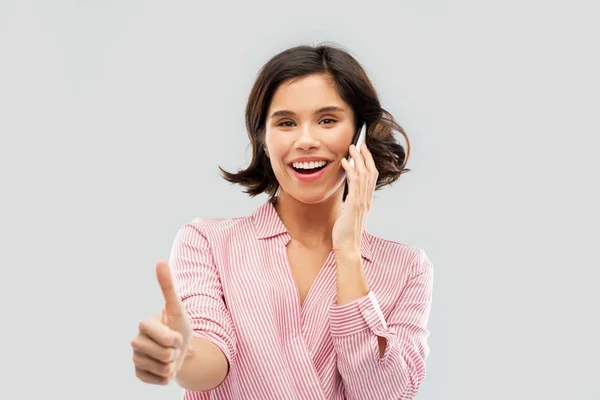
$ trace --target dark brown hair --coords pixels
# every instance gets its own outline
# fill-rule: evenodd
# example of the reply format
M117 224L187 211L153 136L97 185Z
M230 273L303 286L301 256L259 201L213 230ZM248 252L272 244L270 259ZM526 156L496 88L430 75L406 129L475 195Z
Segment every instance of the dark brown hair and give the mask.
M248 167L235 173L228 172L220 168L223 178L230 182L240 184L246 188L244 192L253 197L265 192L273 199L279 186L264 149L266 117L273 95L281 83L290 79L303 77L312 74L323 74L330 77L339 95L353 110L355 117L355 127L360 127L366 121L367 127L366 145L373 156L379 174L376 190L397 181L401 174L411 171L405 167L410 153L410 144L407 136L403 129L381 105L376 90L364 70L354 57L345 50L336 45L321 44L316 46L303 45L290 48L272 57L261 69L249 95L245 114L247 132L252 146L252 159ZM407 146L406 154L402 145L398 143L394 135L395 130L404 136ZM347 193L347 186L344 193L344 200Z

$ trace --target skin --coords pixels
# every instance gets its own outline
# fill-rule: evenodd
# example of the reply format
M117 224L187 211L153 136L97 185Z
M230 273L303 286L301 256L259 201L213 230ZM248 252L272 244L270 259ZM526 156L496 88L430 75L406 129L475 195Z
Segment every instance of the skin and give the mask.
M369 290L363 270L360 252L360 240L369 210L378 174L372 157L365 144L359 150L350 144L355 130L353 110L339 96L331 82L325 75L312 75L280 84L274 95L267 114L265 141L265 150L281 188L275 207L292 238L288 246L288 256L299 291L300 306L326 256L333 250L337 267L337 304L345 304L367 295ZM157 277L165 302L163 310L150 320L140 322L139 333L131 342L136 375L141 381L152 384L165 385L174 379L182 387L189 390L209 390L221 384L227 375L229 367L226 358L217 346L199 337L194 337L184 308L175 291L167 262L161 259L157 264ZM324 175L316 181L308 183L297 179L290 168L291 161L302 156L317 156L330 161ZM325 106L336 106L341 110L314 113ZM345 179L348 183L349 190L346 202L342 202ZM386 345L385 339L379 338L380 356L384 352ZM348 152L355 162L355 167L350 166L346 158ZM291 114L273 116L273 112L288 110Z

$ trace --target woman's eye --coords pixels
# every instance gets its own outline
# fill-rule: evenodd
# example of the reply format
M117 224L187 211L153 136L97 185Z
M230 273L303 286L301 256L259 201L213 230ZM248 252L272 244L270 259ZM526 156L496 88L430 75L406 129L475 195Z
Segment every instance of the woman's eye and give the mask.
M286 121L279 123L278 126L281 126L290 127L294 126L294 122L290 121ZM330 119L324 119L319 122L322 123L328 124L336 122L336 120Z

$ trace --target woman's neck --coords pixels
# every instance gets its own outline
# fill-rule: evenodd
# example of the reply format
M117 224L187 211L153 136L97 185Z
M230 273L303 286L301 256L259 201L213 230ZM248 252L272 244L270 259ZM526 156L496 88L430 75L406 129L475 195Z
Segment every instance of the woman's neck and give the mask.
M303 203L286 193L280 190L279 194L276 199L275 208L280 218L287 229L292 239L306 246L323 248L321 247L331 248L332 244L332 232L334 224L341 212L342 208L342 204L343 186L341 190L331 196L322 202L314 204L307 204Z

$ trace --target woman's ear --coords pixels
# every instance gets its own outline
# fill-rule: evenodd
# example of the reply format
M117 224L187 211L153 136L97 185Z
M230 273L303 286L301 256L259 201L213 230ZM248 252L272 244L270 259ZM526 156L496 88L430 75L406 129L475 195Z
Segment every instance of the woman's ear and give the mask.
M267 158L269 158L269 154L268 149L265 145L263 148Z

